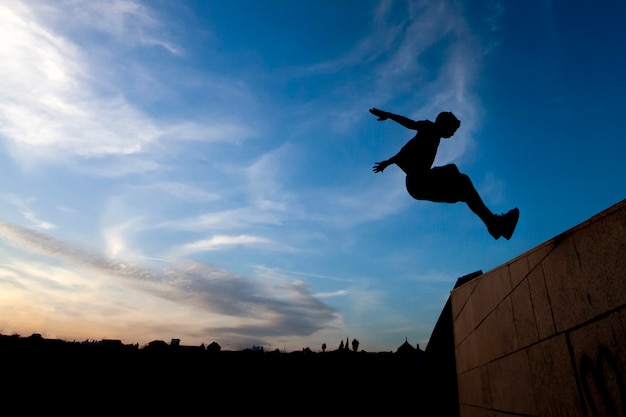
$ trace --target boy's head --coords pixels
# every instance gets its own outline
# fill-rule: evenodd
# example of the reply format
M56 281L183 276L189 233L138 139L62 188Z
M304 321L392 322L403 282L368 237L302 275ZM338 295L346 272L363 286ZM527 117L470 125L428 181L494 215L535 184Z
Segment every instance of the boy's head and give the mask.
M445 138L449 138L454 135L456 131L460 126L460 122L453 113L449 112L440 112L435 121L435 124L439 130L442 137Z

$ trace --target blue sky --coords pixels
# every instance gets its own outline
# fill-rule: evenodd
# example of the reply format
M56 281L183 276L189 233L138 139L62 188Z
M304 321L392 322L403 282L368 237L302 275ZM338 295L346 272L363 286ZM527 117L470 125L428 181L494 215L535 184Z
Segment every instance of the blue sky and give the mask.
M0 6L0 270L0 332L76 340L114 338L132 344L180 337L182 344L219 343L225 350L255 346L285 350L336 348L342 340L356 338L366 351L393 351L406 340L423 348L457 278L478 270L489 271L625 198L626 53L626 2L607 0L600 9L587 1L267 1L106 1L4 1ZM486 204L497 214L518 206L522 214L512 240L494 240L464 204L440 204L414 200L406 193L403 174L395 165L373 175L372 165L395 154L413 134L392 121L378 122L368 111L372 106L417 119L434 119L440 111L452 111L463 123L455 136L441 144L435 164L454 163L471 178Z

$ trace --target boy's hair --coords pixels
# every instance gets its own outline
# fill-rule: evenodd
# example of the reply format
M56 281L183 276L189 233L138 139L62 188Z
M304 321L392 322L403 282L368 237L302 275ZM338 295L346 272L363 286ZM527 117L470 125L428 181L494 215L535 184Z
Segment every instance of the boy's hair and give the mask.
M435 123L447 126L455 126L456 128L460 127L460 120L451 112L446 112L440 112L436 118Z

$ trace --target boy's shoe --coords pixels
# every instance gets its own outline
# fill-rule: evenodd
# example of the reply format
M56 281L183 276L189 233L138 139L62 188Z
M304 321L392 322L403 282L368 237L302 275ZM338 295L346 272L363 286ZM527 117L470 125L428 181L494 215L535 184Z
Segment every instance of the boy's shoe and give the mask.
M519 217L519 208L514 208L505 214L501 215L496 215L492 223L488 228L489 233L497 240L501 237L503 237L508 240L510 239L516 227Z

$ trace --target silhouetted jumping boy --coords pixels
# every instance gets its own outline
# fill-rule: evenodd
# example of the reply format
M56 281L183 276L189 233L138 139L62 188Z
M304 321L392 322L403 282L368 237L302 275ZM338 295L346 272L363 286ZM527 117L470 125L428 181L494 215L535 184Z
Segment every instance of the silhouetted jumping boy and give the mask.
M405 144L396 155L384 161L375 163L373 173L381 172L391 164L395 164L406 173L406 187L408 192L414 199L448 203L465 202L468 206L483 222L487 227L490 234L496 239L503 237L510 239L515 229L519 216L519 209L515 208L502 215L496 215L487 208L474 186L469 176L460 172L455 164L450 164L432 167L441 138L451 138L460 126L460 121L450 112L441 112L434 122L427 120L420 120L414 121L403 116L373 108L369 112L378 117L377 121L383 121L389 119L409 129L417 131L416 135Z

